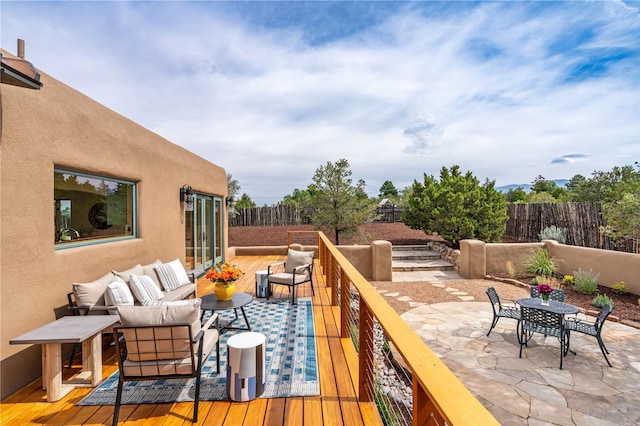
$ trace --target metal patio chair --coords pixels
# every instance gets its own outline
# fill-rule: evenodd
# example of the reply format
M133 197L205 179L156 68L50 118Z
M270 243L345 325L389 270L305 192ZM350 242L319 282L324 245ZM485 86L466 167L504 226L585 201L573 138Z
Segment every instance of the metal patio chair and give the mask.
M276 284L288 286L291 293L291 302L295 304L295 290L296 286L309 282L314 296L313 282L312 278L313 274L314 258L314 251L298 251L289 249L286 261L268 265L267 274L268 285L267 298L268 300L272 292L272 285ZM284 272L274 272L278 265L284 266Z
M564 290L560 289L556 289L554 288L552 292L550 294L550 298L551 300L555 300L560 302L564 302L565 296ZM540 297L538 290L536 286L531 286L530 291L530 295L533 299L534 298Z
M609 367L613 367L612 366L607 356L609 352L602 339L601 334L604 323L612 311L612 306L609 304L605 304L601 309L595 321L591 322L575 318L568 318L565 322L565 327L567 331L567 346L568 348L570 337L570 332L572 331L581 333L595 337L602 353Z
M218 319L218 315L214 313L204 325L200 326L200 299L195 299L194 305L128 306L119 306L118 311L124 326L114 327L114 338L118 360L119 377L112 425L117 426L122 397L124 381L135 381L195 378L194 408L192 422L197 423L200 391L200 378L203 364L215 346L217 350L217 373L220 373L220 349L218 328L214 324Z
M560 369L563 369L563 358L568 350L568 341L564 323L564 314L545 310L521 306L521 320L518 325L519 331L520 352L519 356L521 359L523 346L527 346L534 333L539 333L545 336L552 336L558 338L560 345Z
M486 291L491 303L493 312L493 318L491 326L487 334L488 337L492 330L497 324L497 323L500 318L509 318L517 320L519 322L521 317L521 313L516 301L505 299L501 300L494 287L489 287ZM508 306L503 306L502 301L503 301L509 304Z

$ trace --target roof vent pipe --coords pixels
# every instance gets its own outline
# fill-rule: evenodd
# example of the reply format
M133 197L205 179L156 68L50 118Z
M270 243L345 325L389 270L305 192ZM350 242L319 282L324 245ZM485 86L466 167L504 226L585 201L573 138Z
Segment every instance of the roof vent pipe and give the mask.
M17 42L17 55L19 58L24 60L25 58L25 43L23 39L18 39Z

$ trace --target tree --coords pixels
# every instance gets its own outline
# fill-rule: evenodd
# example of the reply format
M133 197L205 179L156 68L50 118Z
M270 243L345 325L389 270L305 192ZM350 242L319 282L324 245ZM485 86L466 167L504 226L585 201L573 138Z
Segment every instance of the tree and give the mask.
M413 229L421 229L427 234L436 232L451 243L454 247L458 247L461 239L475 238L490 242L499 241L504 233L507 216L507 203L504 195L495 189L495 181L487 181L482 185L469 171L464 175L460 174L459 166L455 165L449 169L442 167L439 181L432 176L424 175L424 183L414 181L409 198L409 205L403 214L403 222Z
M510 189L506 192L505 196L507 201L511 203L524 202L526 202L527 196L527 194L522 187L518 187L515 189Z
M609 172L598 171L594 171L591 178L587 179L578 175L573 177L567 186L570 190L569 197L571 201L580 202L614 202L622 199L626 193L634 193L640 190L640 164L635 162L636 170L630 165L620 167L616 166Z
M607 225L600 230L617 241L627 238L637 242L640 238L640 192L636 193L625 193L621 200L605 203L603 212Z
M241 187L239 183L236 179L233 179L232 175L228 172L226 176L227 177L228 191L228 195L227 197L231 199L235 199L238 192L240 191Z
M236 202L234 207L238 209L245 208L252 208L256 207L256 205L246 193L243 193L239 200Z
M382 185L380 189L379 196L382 198L392 198L394 199L398 197L398 191L390 180L386 180Z
M352 185L351 172L348 161L343 158L334 163L329 162L317 169L313 178L313 187L315 191L315 196L313 200L313 212L311 216L311 220L316 229L333 230L337 246L341 236L350 237L356 234L360 226L371 221L375 216L375 207L368 197L364 190L366 184L364 180L359 180L356 185Z

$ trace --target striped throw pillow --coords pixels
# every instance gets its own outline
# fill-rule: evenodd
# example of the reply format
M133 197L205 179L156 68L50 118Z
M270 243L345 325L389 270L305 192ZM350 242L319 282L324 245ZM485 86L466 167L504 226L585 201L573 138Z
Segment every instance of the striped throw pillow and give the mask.
M183 285L191 283L184 267L178 259L155 267L159 279L165 291L171 291Z
M154 301L162 299L164 296L162 292L149 276L131 274L129 284L136 299L143 305L147 304Z

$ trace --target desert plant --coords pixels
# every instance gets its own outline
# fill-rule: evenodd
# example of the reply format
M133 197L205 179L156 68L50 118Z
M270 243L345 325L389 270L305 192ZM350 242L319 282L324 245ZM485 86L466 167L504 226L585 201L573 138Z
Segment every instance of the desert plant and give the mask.
M592 305L601 308L606 304L608 304L612 306L612 308L614 303L613 301L610 297L605 294L599 294L592 300Z
M549 252L543 248L530 251L523 261L523 266L526 272L532 275L538 276L539 275L547 277L553 276L557 271L558 268L556 259L550 256Z
M627 291L626 283L623 281L618 281L614 283L612 287L612 291L616 294L625 294Z
M510 278L514 278L515 276L515 268L514 264L511 260L507 260L506 263L506 270L507 274Z
M567 230L564 228L559 228L552 224L551 226L544 228L539 235L540 240L554 240L562 244L566 243Z
M583 294L594 294L597 290L597 285L600 274L594 274L591 268L588 272L579 268L579 270L574 272L574 277L575 283L574 288L576 292Z
M575 283L575 281L573 275L565 275L563 278L562 283L568 285L574 285Z

